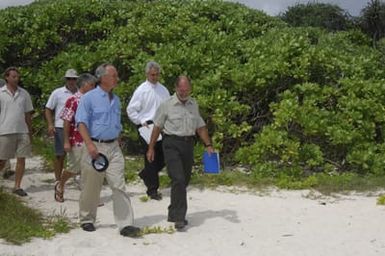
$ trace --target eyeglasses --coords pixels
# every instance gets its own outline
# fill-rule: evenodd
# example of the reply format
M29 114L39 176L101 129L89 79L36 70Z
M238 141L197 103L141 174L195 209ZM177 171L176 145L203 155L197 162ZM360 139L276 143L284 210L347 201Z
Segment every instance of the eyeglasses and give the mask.
M65 78L68 80L77 80L77 78Z

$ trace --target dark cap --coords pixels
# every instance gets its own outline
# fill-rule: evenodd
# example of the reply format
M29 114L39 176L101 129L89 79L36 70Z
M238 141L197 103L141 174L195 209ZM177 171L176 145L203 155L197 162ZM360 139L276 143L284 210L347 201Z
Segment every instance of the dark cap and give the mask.
M99 172L103 172L104 171L108 168L109 164L109 162L107 158L104 154L100 153L99 152L99 156L95 159L92 160L92 165L95 170Z

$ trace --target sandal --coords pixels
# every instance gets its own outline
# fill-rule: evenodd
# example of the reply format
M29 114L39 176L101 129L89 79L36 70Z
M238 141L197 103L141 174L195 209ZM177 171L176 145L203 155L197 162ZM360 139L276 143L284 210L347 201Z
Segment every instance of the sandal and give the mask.
M64 202L64 191L59 189L60 183L56 183L55 186L55 191L54 198L56 201L61 203Z

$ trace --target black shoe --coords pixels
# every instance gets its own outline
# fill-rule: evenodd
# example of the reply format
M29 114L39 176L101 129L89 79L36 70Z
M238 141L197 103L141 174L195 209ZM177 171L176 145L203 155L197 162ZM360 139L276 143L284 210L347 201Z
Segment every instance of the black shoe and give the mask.
M160 193L155 193L148 196L151 198L151 199L159 201L162 200L162 194Z
M11 170L8 170L4 172L3 177L4 179L8 179L15 174L15 171Z
M174 226L177 231L183 231L186 225L186 223L185 225L186 220L184 221L179 221L175 222Z
M93 224L91 223L83 223L82 225L81 223L81 227L84 231L91 232L92 232L96 230Z
M13 193L19 196L24 197L28 195L23 189L19 188L14 190L13 189Z
M122 236L131 237L137 237L141 236L141 229L137 227L131 226L127 226L123 228L120 232L120 233Z
M171 222L176 222L174 223L178 222L172 219L168 218L168 220L166 221ZM188 225L188 221L186 220L183 221L183 222L186 227Z

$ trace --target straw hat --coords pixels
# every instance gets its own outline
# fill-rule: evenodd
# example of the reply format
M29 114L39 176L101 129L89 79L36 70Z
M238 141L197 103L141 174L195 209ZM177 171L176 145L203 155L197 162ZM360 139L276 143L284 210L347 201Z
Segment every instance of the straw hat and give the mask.
M64 78L77 78L79 77L76 70L74 69L68 69L65 74Z

